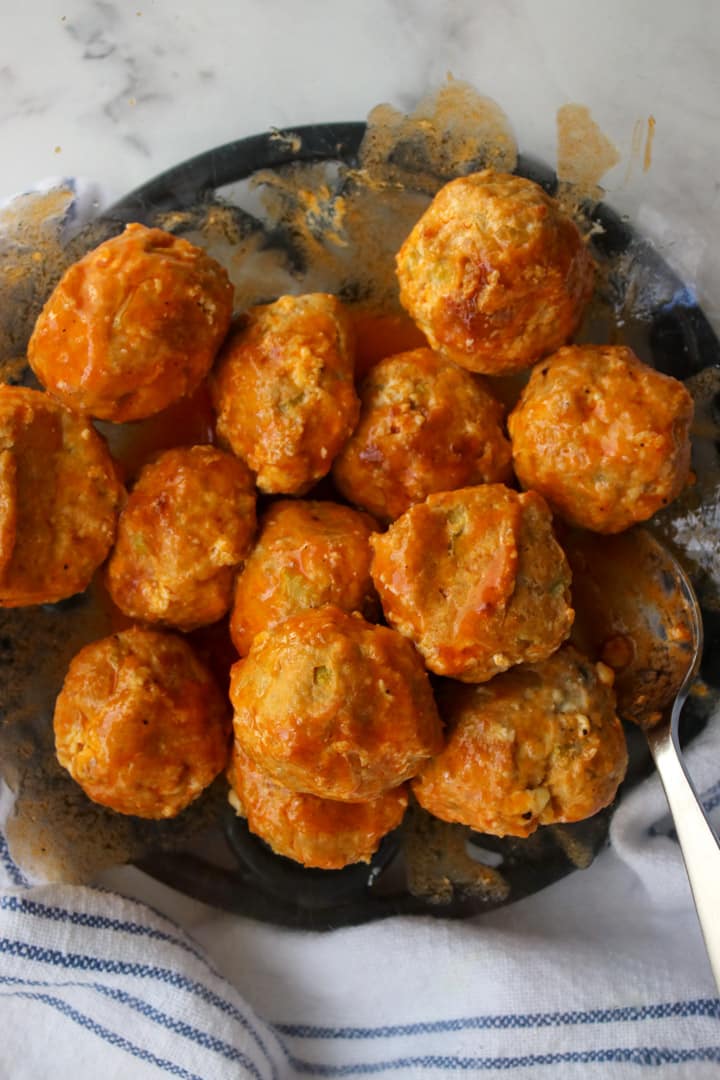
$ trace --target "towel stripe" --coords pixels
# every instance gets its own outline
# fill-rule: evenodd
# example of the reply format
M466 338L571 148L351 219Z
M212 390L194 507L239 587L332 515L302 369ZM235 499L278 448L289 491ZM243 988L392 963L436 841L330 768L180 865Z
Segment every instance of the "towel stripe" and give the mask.
M0 830L0 861L4 867L13 885L17 887L28 887L29 883L24 874L11 857L5 836Z
M523 1029L645 1021L689 1017L708 1017L720 1019L720 998L702 998L637 1006L633 1005L583 1011L579 1010L547 1013L509 1014L491 1014L441 1020L372 1027L328 1027L304 1024L277 1023L273 1025L281 1035L299 1039L370 1040L468 1030L490 1030Z
M200 951L179 937L154 928L133 922L90 913L73 911L54 905L47 905L24 896L9 895L0 897L0 910L10 911L42 917L57 922L67 922L75 926L92 929L117 931L167 942L185 950L212 970L207 960Z
M75 1023L96 1035L107 1043L127 1052L137 1059L155 1065L164 1071L185 1080L203 1080L203 1077L189 1071L165 1058L161 1058L146 1049L136 1045L117 1033L112 1031L62 1000L52 995L28 991L17 990L6 992L0 992L0 997L17 997L39 1001L55 1009Z
M620 1064L631 1064L643 1067L654 1067L692 1062L707 1062L720 1063L720 1046L677 1049L651 1046L634 1048L614 1047L595 1050L558 1052L507 1057L466 1057L435 1055L397 1058L380 1062L343 1065L315 1064L292 1058L291 1063L300 1074L324 1077L344 1077L421 1069L440 1069L447 1073L451 1071L494 1071L565 1064L599 1065Z
M150 978L187 991L236 1020L251 1036L263 1054L272 1071L273 1078L277 1078L277 1070L263 1039L248 1019L232 1003L221 997L203 985L174 970L151 965L115 960L106 960L84 954L42 948L36 945L15 939L0 938L0 953L65 969L106 973L141 978ZM288 1051L277 1035L278 1044L285 1055Z

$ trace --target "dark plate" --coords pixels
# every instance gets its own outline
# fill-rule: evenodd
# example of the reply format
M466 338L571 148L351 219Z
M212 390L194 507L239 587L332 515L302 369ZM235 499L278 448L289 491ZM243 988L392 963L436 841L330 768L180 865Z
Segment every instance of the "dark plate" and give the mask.
M221 785L194 813L197 819L185 834L189 811L172 824L126 822L116 849L134 852L134 861L151 876L212 905L268 922L317 929L353 924L404 912L463 918L512 903L589 864L606 842L613 807L580 824L542 828L528 840L490 838L435 821L414 807L397 833L385 839L371 866L358 865L334 872L307 870L272 853L226 806ZM114 204L90 232L81 232L70 245L73 258L131 220L153 224L197 238L218 211L223 227L211 229L226 262L235 247L252 242L252 252L270 254L301 289L308 267L308 248L286 222L267 224L243 181L263 169L285 178L308 166L326 169L330 203L351 190L366 126L362 123L338 123L257 135L219 147L172 168ZM692 288L678 278L658 253L607 206L584 207L596 227L592 245L601 268L599 295L580 335L583 340L628 342L649 364L690 383L700 414L717 424L720 344L695 300ZM29 772L41 760L57 799L78 800L69 779L51 764L49 722L63 664L38 665L32 640L52 641L64 664L81 641L102 635L95 598L86 594L31 616L0 612L0 661L8 675L3 712L3 754L12 754L16 786L36 800ZM702 558L690 557L689 567L705 607L707 641L703 674L711 692L689 699L683 729L691 734L702 727L717 701L720 682L720 622L716 614L719 583ZM718 469L717 431L706 426L696 448L697 489L654 523L657 530L683 552L683 530L676 525L695 516L702 530L702 507L716 496ZM643 738L629 730L631 764L624 791L638 783L651 769ZM84 802L70 814L76 828L92 827L95 818L111 837L118 818ZM363 288L335 264L323 285L352 300L363 295ZM557 186L554 172L521 156L516 170L554 192ZM25 727L24 767L18 739L7 736L33 700L33 724ZM27 333L37 310L37 300L28 305ZM389 253L396 249L396 238L388 235ZM449 177L436 174L436 187ZM188 834L205 827L191 842ZM222 835L215 824L223 817Z

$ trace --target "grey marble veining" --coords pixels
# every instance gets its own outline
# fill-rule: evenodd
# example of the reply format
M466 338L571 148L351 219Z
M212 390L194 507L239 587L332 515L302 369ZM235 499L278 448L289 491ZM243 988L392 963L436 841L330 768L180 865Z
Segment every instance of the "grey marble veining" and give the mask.
M501 104L512 124L522 151L555 163L557 108L568 102L583 102L620 152L620 162L604 179L611 203L640 223L682 273L697 283L699 293L717 319L720 290L720 224L716 222L720 171L720 7L711 0L634 0L607 0L603 5L565 0L365 0L353 4L324 0L135 0L32 0L27 11L0 5L0 195L7 195L51 175L82 175L97 180L113 198L173 164L210 147L264 129L324 120L361 119L378 102L388 101L407 110L452 72ZM651 114L657 121L651 168L644 172L632 136Z

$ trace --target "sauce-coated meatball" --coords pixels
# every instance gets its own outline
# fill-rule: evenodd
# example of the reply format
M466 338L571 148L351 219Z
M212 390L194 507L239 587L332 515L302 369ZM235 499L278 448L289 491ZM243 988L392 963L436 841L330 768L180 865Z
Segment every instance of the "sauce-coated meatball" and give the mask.
M576 329L593 288L594 265L576 226L538 185L527 179L487 170L451 181L441 189L409 235L396 258L401 300L432 346L463 367L490 375L523 369L565 343Z
M248 554L255 529L255 495L252 477L245 465L235 457L208 445L168 450L143 469L119 518L117 542L107 567L108 590L117 606L132 618L161 623L187 630L214 622L226 613L231 603L234 570Z
M368 802L348 803L319 798L313 795L294 792L280 784L258 767L236 742L228 776L231 786L230 801L238 813L245 817L251 831L262 838L278 854L294 860L306 866L324 869L338 869L355 862L369 862L383 837L399 825L407 808L408 796L404 785L389 791Z
M360 387L361 413L357 428L334 464L333 475L336 485L345 497L384 520L393 520L414 504L423 501L429 494L487 482L504 482L510 478L511 447L501 431L503 407L492 397L475 376L424 348L392 356L379 362Z
M258 540L237 579L230 628L233 642L241 656L246 655L255 636L262 631L272 629L289 617L303 611L332 604L348 612L356 610L369 618L378 613L378 603L370 573L371 548L368 541L376 525L369 516L344 506L328 502L280 500L269 509L264 517Z
M617 533L647 518L678 496L688 479L690 460L689 431L693 415L693 400L680 382L643 364L629 348L616 346L576 346L562 349L536 368L509 420L516 474L524 487L539 491L557 513L570 523L601 533Z
M564 555L554 538L550 513L542 497L532 492L521 495L501 485L485 485L432 495L403 514L384 535L376 534L371 540L374 550L372 573L388 623L415 642L430 671L470 682L484 682L515 664L546 658L567 638L574 618L569 595L570 571Z
M581 821L611 803L626 772L627 754L624 733L616 714L611 671L602 665L594 665L568 645L540 663L519 666L481 686L458 685L447 688L441 700L441 711L448 726L447 744L441 754L430 762L413 783L414 794L425 809L443 820L462 823L478 831L495 835L529 836L541 824Z
M132 628L85 646L72 661L55 709L54 722L57 759L91 799L121 813L147 818L173 817L195 799L228 764L230 727L227 707L209 671L202 665L187 642L178 635L140 628Z
M332 606L289 618L276 629L256 636L248 656L232 668L230 697L235 710L234 722L235 738L255 762L290 789L342 801L363 803L402 783L417 773L424 760L442 748L442 731L429 682L420 659L410 642L390 629L369 624L357 614L350 615Z
M28 360L39 380L55 396L76 411L117 423L151 416L193 391L206 375L227 332L232 314L233 290L224 268L201 249L161 230L130 223L122 234L105 242L67 270L41 312L28 347Z
M212 384L218 419L218 435L256 472L258 488L265 493L302 494L329 471L334 459L355 426L360 406L353 384L353 343L350 319L337 298L328 294L310 294L302 296L286 296L267 306L256 307L241 318L222 351Z
M124 494L106 445L93 427L45 394L31 389L2 385L0 389L0 606L9 607L55 602L84 590L98 566L103 562L115 537L117 513Z

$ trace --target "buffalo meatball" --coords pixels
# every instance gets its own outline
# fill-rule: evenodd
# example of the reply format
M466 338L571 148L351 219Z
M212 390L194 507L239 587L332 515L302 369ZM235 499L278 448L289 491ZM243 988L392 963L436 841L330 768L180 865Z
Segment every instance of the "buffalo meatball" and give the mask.
M240 460L211 446L170 449L144 467L119 519L117 542L107 567L107 586L116 605L131 618L167 624L185 630L212 623L226 614L231 602L234 571L248 553L255 528L255 494L251 474Z
M362 618L329 606L295 616L255 638L248 656L232 668L230 697L234 707L235 741L273 778L294 791L347 802L366 802L399 785L418 772L423 761L440 750L443 735L429 682L420 658L409 641L390 629L369 624Z
M458 822L482 833L527 837L540 825L583 820L611 803L626 772L627 754L623 729L616 715L611 671L602 664L594 665L571 647L564 647L547 660L515 668L482 686L455 685L445 691L441 708L448 727L447 743L442 753L426 765L412 786L419 803L429 812L445 821Z
M442 188L409 235L396 258L401 300L432 346L463 367L492 375L523 369L565 343L576 329L593 288L594 265L576 226L538 185L528 179L487 170L452 181Z
M168 818L176 815L195 799L228 764L230 727L227 707L209 671L200 662L189 645L180 636L148 629L132 628L85 646L72 661L55 708L54 725L57 759L91 799L121 813L147 818Z
M161 230L130 223L123 233L105 242L66 271L39 316L28 347L28 361L42 384L55 396L76 411L114 422L138 420L156 413L193 391L207 373L227 332L232 314L233 290L225 270L201 249Z
M257 486L265 493L302 494L329 471L334 458L355 426L360 406L353 385L353 340L350 320L339 300L329 294L312 294L301 296L284 296L273 304L252 309L241 319L225 346L212 382L217 415L218 436L257 473Z
M251 831L262 838L276 853L310 867L332 870L357 862L369 862L384 836L399 825L407 807L408 798L405 787L395 788L368 802L352 803L334 801L292 791L280 784L258 767L236 742L228 776L231 786L230 801L238 813L246 818Z
M517 663L545 659L569 636L573 618L569 592L570 572L564 555L553 536L550 513L542 497L532 492L521 495L501 485L487 485L432 495L403 514L385 534L372 536L374 555L371 571L388 623L415 642L430 671L470 682L483 682Z
M369 516L334 503L281 500L273 505L265 515L258 540L237 579L230 628L233 642L241 656L247 653L254 638L260 631L271 629L289 617L305 610L332 604L348 612L358 610L368 618L377 614L378 604L370 573L371 549L368 541L376 525Z
M599 533L616 533L646 519L675 498L687 482L690 463L689 431L693 415L693 400L680 382L643 364L628 347L576 346L562 349L533 370L531 378L509 420L516 474L523 486L541 492L553 509L568 522Z
M472 375L424 347L381 360L359 389L362 403L359 425L334 464L333 475L337 488L350 500L384 520L392 520L432 492L447 491L474 484L509 480L511 449L501 430L503 408Z
M93 427L44 394L31 389L0 385L0 606L8 607L55 602L84 590L98 566L103 562L113 541L123 491L106 445Z

